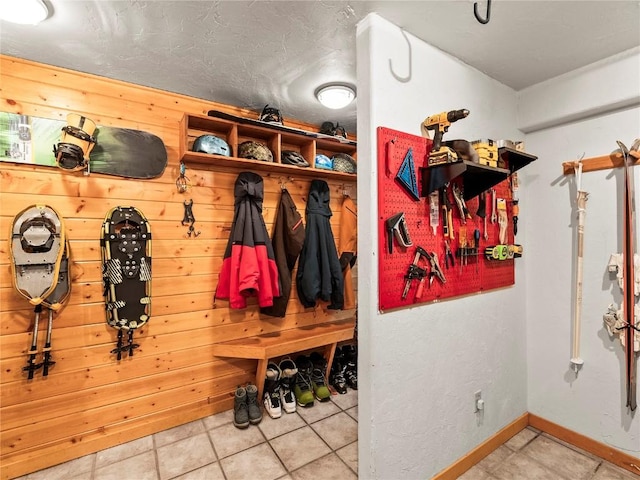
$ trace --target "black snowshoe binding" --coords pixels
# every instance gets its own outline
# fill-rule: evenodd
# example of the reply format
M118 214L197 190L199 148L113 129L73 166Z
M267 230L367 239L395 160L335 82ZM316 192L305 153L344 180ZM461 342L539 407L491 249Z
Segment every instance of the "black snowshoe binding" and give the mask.
M151 304L151 234L148 222L144 215L134 207L116 207L107 214L103 226L101 244L103 271L104 294L106 298L106 316L108 324L118 330L118 338L117 347L111 351L120 361L123 352L133 355L134 349L140 345L133 343L133 334L136 329L145 325L150 318ZM124 344L123 337L125 331L128 335L128 343Z
M15 218L12 226L10 244L14 285L17 291L35 306L35 319L32 334L32 342L28 353L29 358L23 370L28 373L28 378L32 379L36 370L43 367L43 377L48 375L49 367L55 364L51 357L51 339L54 311L59 311L69 296L71 285L69 270L69 243L66 237L62 219L54 209L45 205L33 205L20 212ZM48 320L46 340L43 350L43 363L35 363L38 350L38 333L40 317L44 305L48 310Z

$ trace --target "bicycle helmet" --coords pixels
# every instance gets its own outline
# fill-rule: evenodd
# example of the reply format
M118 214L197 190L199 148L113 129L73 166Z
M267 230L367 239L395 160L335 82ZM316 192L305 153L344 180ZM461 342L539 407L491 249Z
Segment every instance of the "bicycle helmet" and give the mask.
M245 141L238 145L238 157L242 158L253 159L268 162L273 162L273 156L271 151L262 143L254 141Z
M202 153L223 155L228 157L231 156L231 149L227 142L221 138L213 135L204 135L197 137L193 144L192 151Z
M302 167L309 167L309 164L299 152L288 150L283 150L281 153L281 164L288 164L297 166Z
M346 173L355 174L357 171L356 163L353 157L345 153L336 153L332 158L333 165L332 168L335 171Z
M267 104L263 109L261 114L259 118L260 121L279 124L283 125L282 117L280 112L276 107L271 107Z
M332 136L338 136L346 139L347 135L346 131L344 127L339 125L338 123L334 126L332 122L322 122L321 128L319 133Z
M332 160L327 156L323 154L317 154L315 158L315 167L321 169L332 170Z

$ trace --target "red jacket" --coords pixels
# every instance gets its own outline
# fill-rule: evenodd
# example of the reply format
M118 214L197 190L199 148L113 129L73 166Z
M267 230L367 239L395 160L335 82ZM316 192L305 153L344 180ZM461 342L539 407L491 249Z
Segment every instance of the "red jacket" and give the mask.
M241 172L236 180L234 192L235 198L235 212L229 240L223 259L223 263L215 296L230 300L230 308L239 309L246 307L246 297L257 296L260 307L268 307L273 305L273 298L280 296L280 291L277 266L275 262L273 248L267 232L262 212L262 204L264 196L263 178L252 172Z

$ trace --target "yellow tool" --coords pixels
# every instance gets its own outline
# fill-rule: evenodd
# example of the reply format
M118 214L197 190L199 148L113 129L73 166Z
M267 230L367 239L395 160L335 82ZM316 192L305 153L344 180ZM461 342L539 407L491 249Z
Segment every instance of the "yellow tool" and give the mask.
M489 166L494 168L498 166L498 148L497 144L494 140L488 139L481 139L470 142L471 144L476 151L479 157L479 164Z
M445 163L454 162L458 160L457 154L450 148L441 145L443 134L447 132L450 125L456 121L467 117L470 112L466 109L459 109L441 113L427 117L421 124L421 130L424 137L429 137L429 130L434 130L434 136L432 148L428 160L428 166Z
M499 240L501 244L506 244L507 238L507 232L508 220L506 199L502 198L497 198L497 207L499 230Z

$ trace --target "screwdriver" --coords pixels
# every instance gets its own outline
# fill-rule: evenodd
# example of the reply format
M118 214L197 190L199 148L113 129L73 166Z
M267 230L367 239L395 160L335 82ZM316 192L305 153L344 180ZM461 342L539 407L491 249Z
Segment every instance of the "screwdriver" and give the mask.
M478 266L479 260L479 248L480 234L480 230L475 228L474 233L474 246L476 258L476 273L479 273L479 264Z

